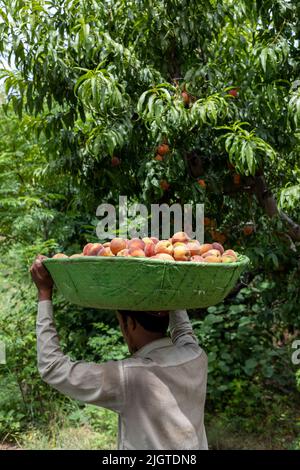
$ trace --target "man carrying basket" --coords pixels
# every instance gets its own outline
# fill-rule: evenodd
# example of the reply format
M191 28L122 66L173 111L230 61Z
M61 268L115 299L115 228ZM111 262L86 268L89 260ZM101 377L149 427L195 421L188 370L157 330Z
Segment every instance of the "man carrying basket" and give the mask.
M52 295L53 281L51 276L42 264L44 257L39 255L31 268L32 278L38 290L37 345L38 369L44 381L62 393L76 400L110 409L119 414L119 438L118 449L123 450L192 450L207 449L207 442L204 424L204 409L206 393L207 371L207 356L199 345L194 333L186 311L180 310L169 312L144 312L118 311L117 315L121 330L132 357L123 360L106 362L101 364L73 361L62 352L53 319ZM166 335L169 327L170 336Z

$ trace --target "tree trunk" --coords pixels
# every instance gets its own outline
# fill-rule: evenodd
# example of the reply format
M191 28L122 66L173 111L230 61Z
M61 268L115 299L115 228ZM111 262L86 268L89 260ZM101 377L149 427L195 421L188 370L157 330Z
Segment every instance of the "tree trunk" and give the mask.
M263 174L254 177L255 186L254 187L254 192L259 203L264 210L267 215L272 218L278 215L288 228L288 236L294 241L300 241L300 226L291 219L282 211L278 209L277 203L275 197L269 189L266 182L264 175Z

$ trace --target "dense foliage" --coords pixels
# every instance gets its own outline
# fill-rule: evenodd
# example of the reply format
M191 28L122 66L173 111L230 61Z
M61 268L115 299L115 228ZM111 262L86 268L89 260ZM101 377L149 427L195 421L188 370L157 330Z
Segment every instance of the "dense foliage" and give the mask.
M215 1L161 0L119 1L69 0L0 0L0 53L3 61L0 130L0 215L1 287L0 338L6 341L8 361L6 366L0 366L0 435L13 434L28 423L46 420L67 403L41 383L36 370L34 324L36 305L34 289L29 288L28 266L37 252L51 254L56 251L77 252L85 242L95 240L96 207L104 201L117 205L119 195L127 195L131 202L158 203L205 203L205 240L214 239L247 254L252 260L251 270L225 302L206 311L191 312L198 337L208 353L210 364L208 406L213 412L222 410L248 418L260 407L260 415L267 413L274 391L284 400L295 401L297 368L291 364L291 343L299 334L299 257L300 147L299 132L300 116L299 1L258 1L229 0ZM90 360L118 359L126 354L113 314L79 309L56 299L57 323L64 348L74 357ZM170 151L163 159L155 159L157 145L164 142L169 143Z

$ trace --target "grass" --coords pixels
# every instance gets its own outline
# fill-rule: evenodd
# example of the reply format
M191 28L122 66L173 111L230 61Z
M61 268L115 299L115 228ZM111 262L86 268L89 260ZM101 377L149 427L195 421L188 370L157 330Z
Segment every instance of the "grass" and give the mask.
M68 427L56 430L51 436L43 434L41 431L33 430L25 435L22 441L21 448L29 450L37 449L42 450L54 450L58 449L63 450L111 450L116 449L116 438L94 431L88 426L85 425L78 428Z
M84 407L78 407L68 415L60 418L47 427L33 428L18 436L14 444L7 445L0 442L0 451L11 447L31 450L35 449L42 450L53 449L72 450L113 450L117 448L117 414L104 409L88 405ZM261 450L266 449L275 450L294 449L300 450L300 408L292 405L290 409L278 410L279 415L275 418L271 416L262 421L254 417L251 423L251 430L245 431L249 425L249 418L233 417L229 418L226 414L215 415L207 413L206 420L206 429L210 449L219 450L227 449L238 450Z
M238 450L244 450L248 449L255 450L300 450L300 404L297 400L300 396L297 394L290 400L284 399L285 397L273 397L273 402L269 406L268 413L263 413L259 414L260 410L253 410L253 416L242 416L232 413L231 416L224 412L218 415L206 413L206 430L210 449L221 450L229 449Z
M53 423L46 428L33 428L20 436L19 445L21 448L31 450L35 449L44 450L49 449L53 450L57 449L68 450L112 450L117 448L117 431L118 423L116 414L105 409L89 405L76 409L70 414L64 417L60 417L58 421Z
M210 449L219 450L287 450L296 449L300 450L300 437L295 439L294 433L290 430L284 429L266 429L263 433L262 431L252 432L246 432L242 429L239 430L233 426L217 420L216 419L214 425L211 424L207 426L207 435Z

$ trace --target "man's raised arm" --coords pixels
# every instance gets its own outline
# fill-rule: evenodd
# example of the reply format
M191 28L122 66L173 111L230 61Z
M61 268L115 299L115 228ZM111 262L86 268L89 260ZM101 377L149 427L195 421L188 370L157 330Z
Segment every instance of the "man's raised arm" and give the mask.
M182 346L188 344L194 344L199 346L198 341L195 335L186 310L178 310L174 311L171 311L169 317L169 326L171 338L172 342L178 346Z
M39 257L32 266L31 271L33 280L37 286L39 293L38 315L36 328L37 334L37 345L38 367L40 373L44 381L62 393L84 402L93 404L108 408L118 412L120 411L124 404L124 384L122 370L122 366L120 362L111 361L101 364L89 363L81 361L73 361L61 351L58 337L53 318L53 308L51 299L53 282L51 277L42 264L42 257Z

